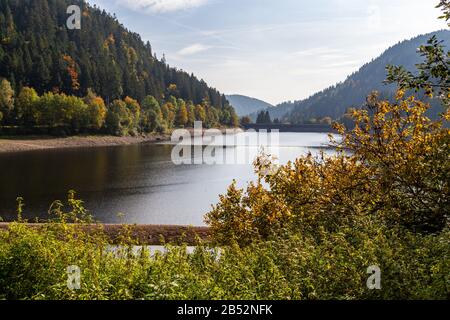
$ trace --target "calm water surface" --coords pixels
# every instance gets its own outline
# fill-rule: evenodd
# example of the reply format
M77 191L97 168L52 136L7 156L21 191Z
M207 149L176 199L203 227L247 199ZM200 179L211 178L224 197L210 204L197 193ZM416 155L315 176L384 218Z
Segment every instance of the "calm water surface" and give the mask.
M31 219L37 217L46 219L49 205L55 200L64 200L68 190L76 190L79 197L85 201L86 206L98 221L109 223L182 224L193 225L203 225L203 215L210 210L211 205L218 202L219 194L225 193L233 178L237 180L239 186L245 186L246 182L254 180L255 176L251 165L174 165L171 159L173 145L166 143L94 148L36 151L8 154L0 154L0 216L5 220L15 220L15 198L21 195L25 200L24 217ZM327 133L280 133L280 162L284 163L308 152L316 153L328 143ZM227 148L225 152L233 152L232 148ZM237 148L256 148L241 146ZM121 218L119 213L125 214Z

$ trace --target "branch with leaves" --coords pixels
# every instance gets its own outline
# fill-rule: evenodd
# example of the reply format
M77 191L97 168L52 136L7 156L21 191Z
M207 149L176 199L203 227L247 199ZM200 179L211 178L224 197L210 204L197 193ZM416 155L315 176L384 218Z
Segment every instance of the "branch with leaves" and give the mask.
M407 70L402 66L387 65L388 75L385 83L397 83L401 91L413 90L417 91L422 90L430 97L438 96L446 107L450 106L450 51L446 51L442 41L438 40L436 36L428 40L427 44L419 47L418 51L425 61L417 65L417 72L415 73ZM438 18L445 19L448 23L450 20L450 0L442 0L437 6L444 14Z

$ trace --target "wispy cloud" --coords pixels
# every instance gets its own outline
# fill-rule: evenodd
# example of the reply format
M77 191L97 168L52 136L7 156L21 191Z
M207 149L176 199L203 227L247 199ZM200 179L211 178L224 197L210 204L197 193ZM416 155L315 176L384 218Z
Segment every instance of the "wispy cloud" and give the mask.
M162 13L175 11L188 9L192 8L199 7L206 4L210 0L118 0L117 3L124 6L136 11L142 11L142 10L155 13L156 12L160 12Z
M303 57L313 57L330 58L345 57L345 55L343 55L343 51L342 49L326 47L311 47L313 48L308 48L303 50L297 51L291 54L296 58Z
M186 56L191 55L205 51L211 48L212 47L201 44L197 43L199 44L194 44L184 48L178 51L177 54L181 56Z

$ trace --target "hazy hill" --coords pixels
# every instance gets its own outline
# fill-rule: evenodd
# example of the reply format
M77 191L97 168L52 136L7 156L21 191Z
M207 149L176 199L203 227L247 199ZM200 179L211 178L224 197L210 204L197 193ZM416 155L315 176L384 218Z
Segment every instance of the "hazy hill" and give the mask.
M349 107L359 107L364 103L367 96L371 91L375 90L380 92L381 96L388 99L393 97L396 87L393 85L386 85L382 83L386 78L386 67L388 64L405 66L408 70L415 71L415 65L423 61L417 51L418 46L425 44L432 35L436 34L439 39L444 41L444 45L450 47L450 31L444 30L420 36L401 42L388 49L379 57L366 64L357 71L351 75L343 82L339 83L313 95L305 100L284 103L270 110L272 119L284 115L283 119L288 122L299 123L307 122L311 120L329 117L336 119L342 116ZM432 110L430 111L430 115L434 116L442 111L439 104L435 103Z
M80 96L86 94L89 87L108 101L127 96L141 100L147 95L152 95L159 99L164 95L171 95L198 103L208 98L213 106L224 107L227 103L225 96L191 74L171 67L166 63L164 58L158 59L154 54L150 43L144 43L139 35L127 29L112 15L81 0L0 0L0 76L8 79L18 89L23 86L32 86L40 93L48 91L57 91ZM68 5L78 4L82 9L82 30L69 30L66 26Z
M244 116L249 115L268 108L272 108L274 106L262 100L246 96L240 95L227 95L226 98L234 108L238 116Z

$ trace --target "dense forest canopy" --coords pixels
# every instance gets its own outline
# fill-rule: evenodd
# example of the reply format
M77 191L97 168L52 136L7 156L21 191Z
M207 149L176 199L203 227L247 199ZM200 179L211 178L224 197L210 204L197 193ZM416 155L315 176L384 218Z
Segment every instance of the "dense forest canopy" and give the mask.
M168 132L175 128L193 127L195 121L201 121L205 128L228 126L237 127L239 123L239 118L231 107L220 108L211 106L208 100L204 99L202 103L195 105L180 98L176 98L172 95L166 99L158 101L155 97L148 95L140 102L128 96L123 99L116 99L107 104L89 88L85 97L49 92L39 95L34 88L24 87L16 94L10 82L4 78L0 82L0 134L9 135L38 134L49 134L61 136L83 133L106 133L114 135L136 135L141 133Z
M66 0L0 0L0 134L51 134L62 135L88 132L122 135L157 132L164 132L173 128L193 126L194 121L202 121L205 127L239 126L239 119L225 96L191 74L171 67L163 59L159 60L153 53L150 43L144 44L139 35L124 28L115 17L81 0L70 1ZM70 30L66 25L68 17L67 7L75 3L82 8L81 30Z
M79 96L85 96L90 88L108 103L116 99L128 97L141 101L148 95L161 99L170 95L198 104L205 99L209 100L212 106L222 108L228 105L225 96L191 74L171 67L162 59L156 57L149 42L144 43L139 35L128 30L112 15L81 0L0 0L0 76L9 80L16 92L25 86L35 88L39 95L50 91ZM66 26L68 5L78 4L82 9L82 30L69 30Z

